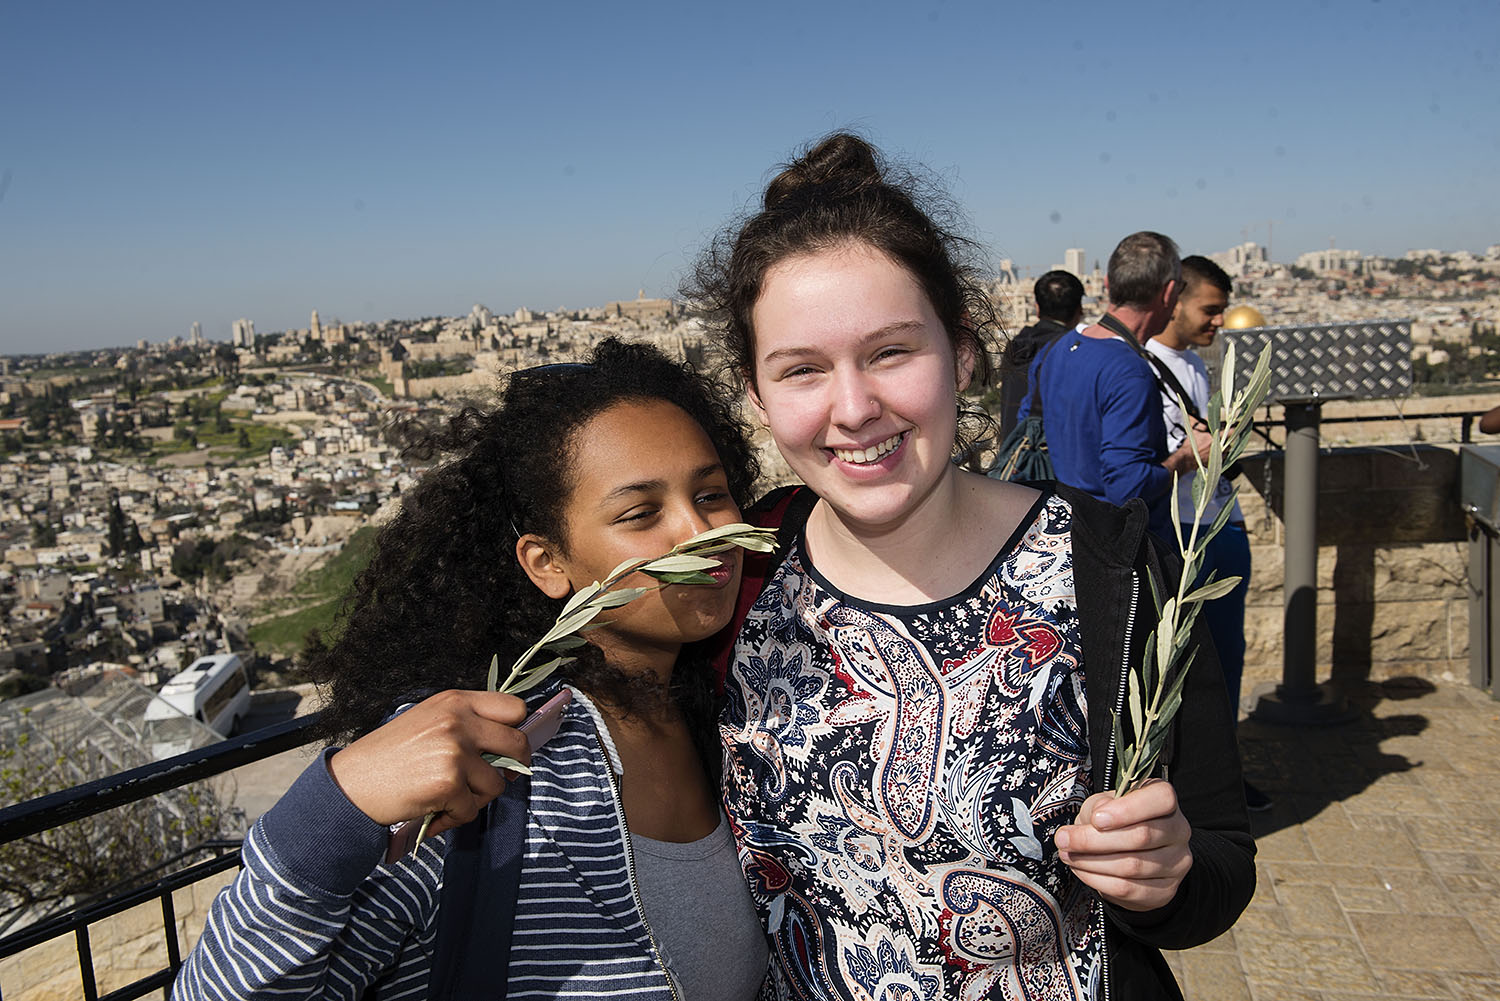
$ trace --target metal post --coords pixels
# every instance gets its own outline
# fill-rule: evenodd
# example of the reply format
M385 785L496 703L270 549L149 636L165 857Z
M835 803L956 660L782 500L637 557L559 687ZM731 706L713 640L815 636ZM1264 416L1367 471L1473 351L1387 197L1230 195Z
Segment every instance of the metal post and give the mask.
M1320 401L1286 402L1285 407L1286 444L1284 456L1283 483L1285 546L1283 683L1258 689L1252 717L1262 721L1290 724L1321 724L1345 721L1354 715L1346 700L1328 685L1317 683L1317 514Z

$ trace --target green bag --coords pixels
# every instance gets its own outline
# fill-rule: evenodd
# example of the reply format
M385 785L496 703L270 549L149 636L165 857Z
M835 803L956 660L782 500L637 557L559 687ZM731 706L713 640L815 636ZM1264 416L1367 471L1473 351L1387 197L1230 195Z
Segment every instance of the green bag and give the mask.
M995 463L987 474L991 478L1009 481L1045 480L1054 479L1054 471L1047 447L1042 416L1033 413L1014 428L1001 446Z
M998 451L995 461L987 474L991 478L1008 481L1053 480L1055 476L1046 441L1038 377L1046 356L1059 338L1054 338L1044 349L1032 372L1029 393L1028 416L1009 433Z

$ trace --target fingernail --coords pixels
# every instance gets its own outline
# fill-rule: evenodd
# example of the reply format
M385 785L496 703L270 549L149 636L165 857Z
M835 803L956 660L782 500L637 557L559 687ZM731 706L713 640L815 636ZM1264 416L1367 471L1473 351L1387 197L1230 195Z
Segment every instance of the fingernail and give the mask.
M1055 844L1060 851L1065 851L1070 848L1071 836L1068 828L1064 827L1059 829L1055 836Z
M1106 829L1112 825L1112 814L1106 811L1103 811L1095 813L1092 819L1095 827L1101 830Z

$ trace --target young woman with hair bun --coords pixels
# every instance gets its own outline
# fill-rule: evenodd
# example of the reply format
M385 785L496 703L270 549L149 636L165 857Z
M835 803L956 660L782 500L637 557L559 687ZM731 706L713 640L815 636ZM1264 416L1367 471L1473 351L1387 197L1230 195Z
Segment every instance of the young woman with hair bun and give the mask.
M1180 998L1160 951L1199 945L1228 929L1253 894L1255 869L1233 732L1212 647L1204 639L1157 779L1116 798L1111 717L1153 624L1148 576L1169 584L1178 572L1171 551L1147 533L1144 506L1111 507L1057 483L1014 485L966 472L952 461L983 428L964 410L960 393L987 376L994 312L967 260L972 248L925 210L914 179L893 173L863 138L839 133L819 142L770 181L761 208L707 251L690 294L709 304L724 354L759 418L816 503L783 537L783 554L741 627L728 669L724 740L726 801L753 899L767 924L780 995L796 999L1021 998Z

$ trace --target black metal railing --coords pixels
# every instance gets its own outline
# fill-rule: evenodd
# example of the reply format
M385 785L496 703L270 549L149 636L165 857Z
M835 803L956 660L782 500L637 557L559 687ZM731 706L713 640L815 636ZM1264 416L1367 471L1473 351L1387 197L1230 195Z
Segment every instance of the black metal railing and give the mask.
M69 910L0 939L0 960L46 942L72 934L76 941L82 998L86 1001L130 1001L161 988L164 999L182 961L172 897L173 892L240 865L240 845L234 841L211 841L176 857L178 862L206 853L212 857L158 878L81 903ZM213 776L311 742L317 715L309 715L0 810L0 845L50 829ZM90 942L90 926L154 899L160 902L167 963L163 968L103 996L99 994Z

